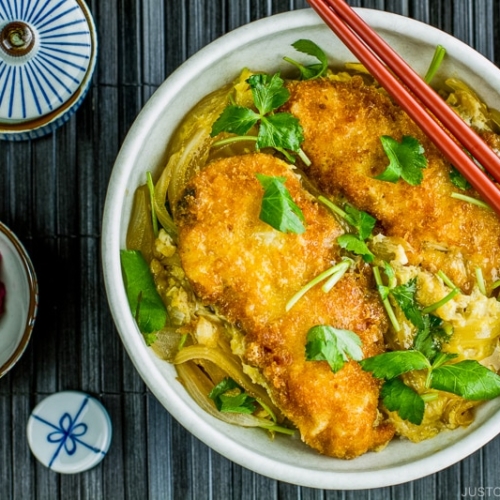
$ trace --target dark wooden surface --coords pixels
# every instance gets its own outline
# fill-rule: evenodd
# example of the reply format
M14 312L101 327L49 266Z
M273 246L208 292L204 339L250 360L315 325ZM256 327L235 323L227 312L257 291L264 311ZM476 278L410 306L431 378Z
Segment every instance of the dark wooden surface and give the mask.
M0 499L181 499L387 499L418 500L467 498L483 489L484 497L500 496L500 437L460 463L434 475L413 482L389 488L359 491L325 491L298 487L265 478L232 463L206 447L175 422L145 387L122 348L108 310L100 266L101 215L108 181L115 157L126 133L140 109L163 80L189 56L224 33L250 21L284 11L306 7L306 0L89 0L99 36L99 59L91 91L81 108L69 122L53 134L33 142L0 142L0 219L17 233L31 254L40 282L40 309L31 344L21 361L0 382ZM30 453L24 432L31 408L45 396L64 389L84 390L98 397L108 409L114 425L114 436L109 454L96 468L78 475L57 475L39 464ZM391 11L422 20L457 36L498 64L500 60L499 24L500 8L499 0L350 0L352 5Z

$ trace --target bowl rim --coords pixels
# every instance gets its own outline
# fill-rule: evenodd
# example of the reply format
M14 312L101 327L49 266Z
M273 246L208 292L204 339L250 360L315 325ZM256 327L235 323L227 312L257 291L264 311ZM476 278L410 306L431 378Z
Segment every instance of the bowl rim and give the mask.
M4 376L19 360L28 346L33 330L37 313L38 305L38 282L33 264L24 246L12 230L0 221L0 232L6 236L15 249L22 265L28 285L30 298L28 306L28 311L23 333L19 340L14 352L0 368L0 378Z
M298 28L308 28L325 24L311 9L307 8L274 15L252 22L227 33L200 50L177 68L156 91L146 104L132 125L123 143L112 170L103 212L102 234L101 251L105 287L111 312L117 329L126 350L143 380L160 402L177 421L208 446L232 461L255 472L274 479L307 487L326 489L355 490L390 486L414 480L439 471L458 462L482 447L499 433L494 415L490 415L480 427L481 433L474 429L457 441L428 456L413 461L378 470L356 471L323 471L282 463L249 450L212 426L209 418L202 418L190 410L176 390L160 380L163 376L151 359L131 315L122 315L121 307L127 303L124 288L116 286L116 277L121 276L119 257L120 245L120 229L124 198L129 189L127 181L141 153L138 144L142 144L152 129L152 125L163 112L160 103L170 94L174 96L182 89L185 80L193 70L201 71L234 49L235 44L240 47L254 40L253 32L255 28L280 32ZM412 28L420 26L432 40L437 39L442 45L447 40L453 40L454 50L473 56L477 66L488 73L493 71L498 77L499 69L490 61L463 42L439 29L402 15L372 9L354 8L366 21L377 29L388 30L394 33L408 36L410 24ZM496 90L500 93L500 84Z

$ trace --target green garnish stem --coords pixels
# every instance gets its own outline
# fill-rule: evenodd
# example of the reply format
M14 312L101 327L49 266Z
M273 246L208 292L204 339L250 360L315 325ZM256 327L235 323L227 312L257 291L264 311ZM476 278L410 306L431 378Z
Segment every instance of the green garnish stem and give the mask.
M491 286L491 288L492 290L497 288L500 287L500 280L498 280L494 282Z
M151 173L147 171L147 184L150 196L151 212L153 230L155 238L157 238L159 230L158 225L158 220L156 216L155 205L155 190L153 181Z
M480 267L476 267L475 272L477 285L481 293L486 296L487 295L485 282L484 279L482 271Z
M217 141L212 144L212 147L219 147L230 144L240 142L244 142L248 141L257 142L258 136L246 135L244 136L235 136L224 139Z
M439 276L442 280L449 288L454 289L458 289L458 288L448 276L441 270L437 272L437 276Z
M381 296L384 307L387 313L391 323L395 331L399 332L401 327L400 326L393 309L387 297L385 299ZM376 283L379 286L383 286L382 280L378 266L375 266L372 268Z
M332 211L344 219L345 219L347 215L346 212L322 195L320 195L319 197L318 195L318 200L326 206Z
M297 153L299 157L303 162L306 166L310 166L312 162L310 160L302 149L300 147Z
M459 289L455 288L442 299L441 300L422 309L422 313L426 314L430 313L441 307L452 299L458 294L461 293Z
M432 80L440 66L446 54L446 50L442 45L437 45L430 65L424 78L424 80L428 85Z
M300 299L308 291L317 284L336 273L345 268L345 261L342 261L326 270L320 274L310 281L293 296L288 302L285 307L287 313Z
M490 211L492 211L491 207L489 205L482 201L472 197L455 192L453 192L450 196L455 199L467 202L474 205L484 208Z
M437 392L430 392L422 394L420 396L426 403L429 402L437 400L439 396Z
M265 411L269 416L274 423L278 422L277 421L276 415L274 413L269 407L269 406L264 403L259 399L255 399L258 403Z
M262 427L266 430L272 432L276 432L289 435L293 435L295 434L295 430L280 426L276 426L266 427L268 426Z
M178 350L180 351L184 346L187 340L188 336L188 334L183 334L181 337L181 338L178 345Z
M347 271L353 261L351 259L347 259L342 262L338 264L338 270L332 275L327 280L322 287L323 292L327 293L334 287Z

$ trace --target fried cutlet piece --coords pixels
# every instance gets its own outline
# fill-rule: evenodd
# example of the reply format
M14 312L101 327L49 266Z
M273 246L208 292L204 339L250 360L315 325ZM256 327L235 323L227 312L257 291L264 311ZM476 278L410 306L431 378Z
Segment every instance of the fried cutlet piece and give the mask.
M304 441L322 453L336 457L351 458L384 446L393 436L393 427L382 422L378 411L379 383L356 362L350 361L335 375L325 361L305 361L306 332L317 324L352 330L361 337L364 356L371 356L383 351L383 334L387 327L383 310L369 280L371 275L363 265L355 272L348 272L328 294L314 287L287 313L284 306L294 294L313 278L341 259L335 240L343 231L336 219L305 190L289 165L270 155L259 153L228 158L212 162L190 181L177 207L176 219L179 229L179 250L184 270L198 296L207 304L215 306L220 313L244 332L246 352L244 362L260 369L267 382L271 396L283 412L298 428ZM279 232L259 219L263 191L255 173L286 177L286 186L296 204L301 208L306 220L306 231L301 235Z
M288 83L291 97L283 109L290 112L298 118L304 130L305 140L302 147L313 164L305 172L317 185L319 189L330 196L344 198L359 209L369 212L380 221L384 235L404 238L410 263L416 265L420 264L431 272L442 270L459 286L469 292L474 283L475 269L480 266L488 285L499 278L500 260L500 222L495 214L472 204L452 198L450 193L459 191L449 180L450 166L431 142L401 108L393 103L386 94L373 86L364 84L362 77L354 77L349 81L341 82L324 79ZM385 182L373 178L384 171L389 162L380 140L381 135L388 135L399 141L405 136L412 136L418 139L424 147L429 166L423 171L424 179L420 185L412 186L401 180L396 183ZM495 144L494 138L488 137L488 143Z

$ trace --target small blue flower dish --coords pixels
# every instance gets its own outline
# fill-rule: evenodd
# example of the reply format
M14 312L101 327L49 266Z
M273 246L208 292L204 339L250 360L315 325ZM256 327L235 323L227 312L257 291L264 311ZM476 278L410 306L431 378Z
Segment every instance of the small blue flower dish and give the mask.
M110 446L112 434L112 426L110 418L105 408L97 399L79 391L61 391L45 398L34 408L28 420L27 429L28 442L35 457L45 466L58 473L71 474L82 472L96 466L105 456Z
M89 88L95 66L97 50L96 31L90 11L83 0L0 0L0 139L16 141L38 138L52 132L66 122L80 106Z

